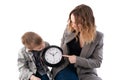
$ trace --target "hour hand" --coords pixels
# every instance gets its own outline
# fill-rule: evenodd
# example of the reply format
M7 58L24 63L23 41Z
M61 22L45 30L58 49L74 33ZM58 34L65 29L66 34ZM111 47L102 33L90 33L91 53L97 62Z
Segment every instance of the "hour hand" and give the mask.
M50 53L53 57L55 54L51 53Z
M49 54L54 55L52 53Z

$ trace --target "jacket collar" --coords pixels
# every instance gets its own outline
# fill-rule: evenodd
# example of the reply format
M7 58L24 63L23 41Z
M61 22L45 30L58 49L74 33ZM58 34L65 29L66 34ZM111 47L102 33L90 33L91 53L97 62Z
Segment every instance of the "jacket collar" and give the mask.
M90 44L86 44L88 45L84 45L82 48L80 56L82 57L86 57L87 54L90 47ZM70 36L66 36L66 43L70 42L70 41L76 37L76 34L72 32L68 32L68 35Z
M76 37L76 34L72 32L68 32L68 35L70 36L66 36L66 43L70 42L70 41Z

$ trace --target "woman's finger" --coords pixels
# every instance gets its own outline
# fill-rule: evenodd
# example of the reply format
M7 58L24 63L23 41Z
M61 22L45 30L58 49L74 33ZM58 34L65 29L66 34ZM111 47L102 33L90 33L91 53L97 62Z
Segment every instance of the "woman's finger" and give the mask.
M69 58L71 56L67 55L61 55L64 57L68 57Z

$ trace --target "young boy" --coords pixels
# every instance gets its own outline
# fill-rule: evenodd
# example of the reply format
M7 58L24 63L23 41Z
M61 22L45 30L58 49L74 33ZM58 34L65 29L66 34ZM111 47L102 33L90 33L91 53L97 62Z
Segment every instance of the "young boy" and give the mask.
M20 74L19 77L20 80L49 80L49 78L47 74L47 73L49 70L47 66L46 66L42 60L41 56L42 52L44 49L44 48L49 46L49 43L46 42L42 40L42 39L39 35L34 32L26 32L22 37L22 42L24 46L20 51L18 57L18 66Z

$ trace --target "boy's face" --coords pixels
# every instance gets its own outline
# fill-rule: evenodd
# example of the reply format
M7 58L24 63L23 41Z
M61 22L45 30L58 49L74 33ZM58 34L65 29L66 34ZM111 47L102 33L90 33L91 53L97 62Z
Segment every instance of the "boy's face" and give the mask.
M43 42L42 44L34 47L33 50L36 51L40 51L45 48L45 43Z

